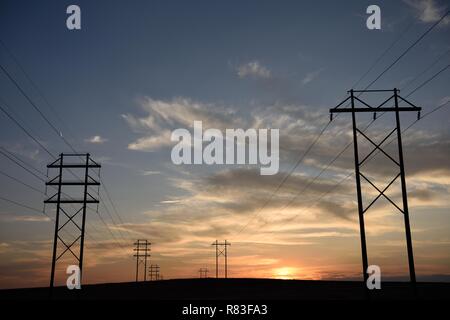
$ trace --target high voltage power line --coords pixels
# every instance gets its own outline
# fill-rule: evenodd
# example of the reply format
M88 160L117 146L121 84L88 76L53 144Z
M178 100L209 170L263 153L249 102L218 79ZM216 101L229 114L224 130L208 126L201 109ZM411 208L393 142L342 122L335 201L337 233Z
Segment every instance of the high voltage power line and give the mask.
M415 41L400 55L379 75L370 83L369 82L368 88L372 85L379 79L397 63L413 48L428 34L438 25L443 21L450 12L450 10L449 10L438 20L429 28Z
M319 132L308 147L302 154L290 170L284 177L262 206L248 221L243 227L241 227L237 233L237 235L241 234L243 230L245 230L252 221L254 219L264 210L276 194L282 187L300 164L302 163L305 158L311 151L318 141L328 128L332 122L328 122ZM367 70L355 83L352 87L353 88L361 82L379 62L394 46L403 36L409 29L411 25L409 25L401 34L400 36L395 39L393 43L377 58Z
M4 48L7 53L18 67L22 73L38 94L53 113L54 114L56 118L65 129L66 127L66 131L69 130L69 134L70 133L69 126L67 126L64 120L60 117L58 113L54 107L49 101L33 80L29 74L27 72L18 59L11 50L7 47L6 43L0 39L0 43ZM75 141L73 134L70 134L72 137Z
M20 85L4 67L0 63L0 69L6 74L8 78L16 87L33 107L44 119L46 123L50 125L52 129L63 141L72 151L76 152L75 148L64 138L61 132L51 122L43 113L35 103L31 99ZM36 143L48 154L54 159L56 158L52 152L51 152L28 130L9 112L5 108L0 105L0 110L12 121L18 126ZM101 220L107 228L111 234L113 234L106 222L101 217ZM127 241L120 235L125 243ZM114 225L115 225L114 219L112 220ZM6 47L4 43L2 43L4 47ZM123 247L123 243L121 246Z
M42 182L46 180L38 176L24 166L23 164L27 165L23 160L22 164L17 161L18 158L14 159L7 154L13 155L12 153L7 151L5 148L0 146L0 153L8 159L28 172L34 176ZM113 237L113 240L117 242L123 249L124 247L124 243L119 243L117 239L110 229L109 225L105 221L98 211L87 206L88 209L94 211L98 216L100 220L104 225L108 231ZM19 183L40 193L44 195L44 192L33 187L24 182L19 179L3 173L5 175ZM65 193L63 193L66 197L72 198ZM88 237L91 235L87 233ZM93 227L91 224L89 227ZM18 202L10 201L16 203ZM95 230L97 228L92 228ZM55 188L52 185L51 187ZM98 231L95 232L98 233Z
M66 139L64 137L61 131L57 129L55 125L50 121L40 109L32 100L30 97L20 85L4 67L1 64L0 67L10 80L45 121L46 123L50 125L52 129L73 152L77 153L77 152L70 142ZM7 52L12 58L19 67L20 69L25 75L28 80L36 90L58 119L63 123L56 111L51 105L45 97L42 92L27 73L18 60L12 53L8 48L4 42L0 40L0 42ZM109 201L114 209L114 211L119 218L119 220L123 222L110 196L107 187L102 180L102 186L106 193ZM36 139L26 130L21 126L26 133L31 138L43 148L50 155L54 158L56 157L47 149ZM5 114L18 125L21 125L8 113L2 109ZM113 219L111 219L114 225L115 225L119 231L120 229L116 224ZM120 236L124 242L126 242L122 234Z
M36 208L30 206L7 198L2 196L0 196L0 200L31 211L37 213L45 215L50 220L54 222L55 222L55 220L43 210L40 210ZM73 234L72 234L66 230L64 230L64 232L70 235L74 238ZM97 242L91 235L87 235L93 240ZM43 194L41 190L36 190L36 191L41 193ZM22 184L24 184L25 183L18 181ZM15 178L12 179L16 180ZM26 186L29 187L31 186Z
M22 94L33 107L45 121L53 130L73 152L77 153L77 152L70 142L65 139L62 133L45 115L40 109L32 100L29 95L24 91L20 85L5 68L0 63L0 67L10 80ZM64 122L58 114L55 109L48 101L48 100L36 84L31 78L28 74L15 56L2 40L0 38L0 43L16 64L20 69L27 79L38 93L46 104L54 114L59 121L64 125ZM105 191L109 194L106 187L103 183ZM115 207L111 200L110 201L112 206ZM50 152L46 152L48 153L54 157ZM115 209L116 213L118 211ZM108 196L109 199L111 198Z
M4 172L0 171L0 175L1 174L11 179L24 186L41 194L41 195L45 195L45 192L34 187L30 185L18 178ZM45 211L34 208L28 206L13 200L2 198L2 200L9 202L21 207L29 209L33 211L42 213L46 215ZM0 153L8 159L28 172L34 175L34 173L28 170L26 167L10 157L5 153L6 149L0 146ZM87 209L96 212L100 219L107 228L109 228L104 220L101 216L98 211L88 206L87 205ZM89 227L93 229L97 233L99 233L97 229L88 221ZM42 182L46 180L36 175L35 177ZM91 235L87 233L90 238L97 242ZM63 193L66 197L72 198L65 193ZM51 187L55 188L52 185ZM26 164L25 162L22 163Z
M40 177L30 170L25 166L17 161L18 158L14 159L14 158L10 156L13 153L7 151L5 148L0 146L0 154L2 155L31 174L42 182L46 182L44 178ZM96 212L99 217L101 221L109 231L112 235L113 234L108 225L100 215L98 211L94 210L92 211ZM21 184L26 185L23 181L19 181L20 180L11 176L10 178L12 178L16 180L20 182ZM69 198L71 197L64 193L63 194L69 197ZM42 194L46 194L44 192L40 191ZM117 240L114 235L114 240L117 241ZM91 211L93 209L89 207L88 207ZM120 245L123 247L123 244ZM21 160L24 164L23 160ZM28 166L32 166L30 165L28 164Z
M306 208L311 208L321 200L325 196L330 193L344 182L354 175L354 172L352 172L346 176L335 184L329 190L322 194L309 206ZM348 149L352 144L351 142L345 146L345 148L336 156L321 170L319 174L315 176L313 180L308 183L308 186L317 180L325 171L329 169L334 162L342 155L344 151ZM402 130L402 133L409 129L418 122L426 117L439 110L446 106L450 101L450 99L422 115L421 118L417 119L409 125L409 126ZM290 206L307 188L304 188L287 204L280 210L284 210ZM369 157L365 163L370 162L380 151L377 150L374 154ZM414 93L419 89L423 87L422 84L406 96L407 98ZM363 131L363 132L367 130L374 121L372 120L369 124ZM296 218L300 214L296 214L293 218L288 219L291 221ZM392 139L386 144L388 145L396 139ZM435 74L430 78L435 78ZM428 83L429 79L424 82Z
M349 174L344 177L335 184L328 190L320 195L317 199L299 213L288 219L289 221L293 221L297 217L298 217L303 210L308 209L313 207L321 201L325 196L329 194L347 180L355 174L354 172L350 172ZM402 133L406 132L408 130L417 123L433 113L441 109L446 106L450 103L450 99L445 102L439 105L428 112L422 115L421 118L414 121L404 129L403 128ZM372 160L380 151L377 150L371 157L367 159L366 163ZM394 141L395 141L395 137L386 144L388 145ZM276 230L269 231L267 233L274 233ZM286 224L282 224L282 226Z
M257 211L253 214L245 225L239 229L236 235L240 235L250 224L252 220L258 216L267 206L273 198L273 196L277 193L310 151L312 149L329 126L331 122L328 122L320 132L288 173L282 180L271 195ZM411 44L389 65L373 80L362 90L367 90L397 63L428 34L450 13L448 10L443 16L430 27L417 39ZM409 25L403 32L381 55L368 69L371 70L381 59L403 36L409 29ZM422 84L421 87L436 77L448 67L448 66L436 74L425 83ZM348 144L337 156L333 161L334 162L349 146ZM365 73L355 84L353 87L363 79L370 71ZM369 123L369 127L376 119ZM421 88L417 87L414 92ZM363 93L361 92L358 96L359 96Z

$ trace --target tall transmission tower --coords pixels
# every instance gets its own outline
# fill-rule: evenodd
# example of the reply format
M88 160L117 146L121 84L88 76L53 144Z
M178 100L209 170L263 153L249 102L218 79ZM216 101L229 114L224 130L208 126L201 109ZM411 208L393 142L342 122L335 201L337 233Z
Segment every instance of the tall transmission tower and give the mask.
M419 120L421 108L416 106L399 95L399 90L395 88L392 90L351 90L347 92L351 94L346 99L334 108L330 109L330 116L331 120L334 113L352 113L355 172L356 184L362 255L363 276L366 283L369 275L367 274L368 262L365 232L364 215L373 204L382 197L386 199L391 204L403 214L405 227L407 249L410 278L411 283L415 289L416 280L410 224L405 173L400 120L400 112L417 112ZM393 112L395 115L395 128L387 134L387 136L378 143L376 143L357 127L356 113L367 112L372 113L375 120L377 112L388 113ZM360 168L373 153L377 150L389 159L395 167L399 170L395 177L382 189L375 185L366 175L361 172ZM374 107L354 95L355 92L368 93L393 93L384 102ZM376 190L377 195L364 209L361 185L361 177L372 187ZM399 205L385 194L386 192L399 177L400 183L402 199L402 204ZM383 150L382 146L395 132L397 136L397 144L398 158L391 156L387 151ZM358 147L358 135L368 140L374 149L360 161ZM350 107L340 108L344 103L350 100ZM386 106L389 102L393 102L393 107ZM401 103L406 106L400 106ZM361 105L357 107L356 104Z
M98 195L92 195L87 188L90 186L100 186L100 182L92 177L91 172L95 169L100 170L101 165L90 158L90 154L61 153L58 159L48 165L47 168L51 170L56 169L58 173L55 177L46 182L46 186L51 186L56 188L57 192L44 201L45 204L56 204L55 230L54 235L52 261L50 281L50 294L54 286L56 263L66 254L70 254L77 260L80 271L80 281L82 276L86 218L87 204L92 203L99 204ZM79 235L73 240L68 241L61 235L61 231L69 229L74 230ZM77 177L74 171L81 171L84 177L76 180L69 180L65 178L68 172ZM72 158L81 158L84 162L73 162ZM58 244L62 244L61 250L58 250ZM82 205L79 209L74 205ZM67 207L71 204L71 208Z
M220 277L219 276L219 264L218 266L219 258L220 256L224 256L224 264L225 278L227 278L228 272L228 262L227 257L228 259L227 247L231 245L231 243L227 242L227 240L223 241L225 242L219 243L217 239L211 246L215 246L216 262L216 278Z
M202 278L208 278L208 272L209 272L208 268L201 268L197 271L199 272L199 277Z
M147 261L150 256L152 256L148 253L151 251L151 243L147 241L149 240L143 239L139 239L133 244L135 245L134 252L135 252L134 257L136 257L136 282L140 281L139 280L139 275L140 265L143 265L144 269L143 273L144 279L145 282L147 279Z
M157 264L151 264L150 267L149 271L150 281L159 280L160 278L160 266Z

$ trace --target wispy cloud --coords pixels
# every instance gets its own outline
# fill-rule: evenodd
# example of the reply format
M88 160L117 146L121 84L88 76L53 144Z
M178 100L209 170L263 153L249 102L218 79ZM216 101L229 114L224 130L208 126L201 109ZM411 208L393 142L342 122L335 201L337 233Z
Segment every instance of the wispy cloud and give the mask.
M415 13L421 22L428 23L432 23L438 21L443 15L447 9L446 6L438 4L436 0L404 0L405 3L414 9ZM446 17L441 23L446 25L450 23L450 18Z
M263 66L260 62L255 60L241 65L237 68L237 73L240 78L252 77L257 78L264 79L268 79L272 76L271 72L267 67Z
M179 203L182 201L180 200L166 200L159 202L162 204L172 204Z
M148 136L137 139L136 141L128 145L128 149L138 151L154 151L164 146L168 146L172 144L171 139L170 141L171 133L169 130L163 130L160 134L152 136Z
M0 219L1 221L8 222L47 222L52 220L49 217L36 215L15 215L3 214Z
M307 73L305 77L303 78L302 83L304 85L305 85L313 81L314 80L322 73L323 69L322 67L321 69L320 69Z
M96 135L84 140L86 141L86 142L94 144L102 144L108 141L109 140L98 135Z
M142 171L141 175L142 174L143 176L158 175L162 173L159 171Z
M140 105L143 111L148 114L140 117L129 114L123 114L122 117L133 131L143 135L142 137L133 142L128 145L128 149L133 150L150 152L173 144L170 138L172 130L179 128L188 128L192 127L195 120L202 120L204 128L217 128L222 130L228 128L239 127L243 123L240 118L236 117L235 111L231 108L194 101L190 99L178 97L170 100L158 100L147 97L140 100Z

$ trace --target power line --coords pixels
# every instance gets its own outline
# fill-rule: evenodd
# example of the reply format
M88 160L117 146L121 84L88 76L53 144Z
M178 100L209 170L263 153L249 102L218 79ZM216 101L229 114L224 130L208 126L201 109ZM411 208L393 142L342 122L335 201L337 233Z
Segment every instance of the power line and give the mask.
M431 77L425 81L413 90L412 93L408 94L410 95L420 89L434 79L438 76L448 68L450 67L450 64L441 69Z
M106 195L113 209L113 211L116 215L119 220L119 222L123 225L125 224L122 219L111 197L107 187L106 188L106 184L103 183L102 185ZM132 234L130 233L128 229L125 229L130 237L131 239ZM119 228L117 225L115 226L118 228ZM125 238L124 240L126 241Z
M76 151L70 143L66 140L62 134L62 132L56 128L40 109L31 99L18 83L2 65L0 63L0 69L5 73L8 78L15 86L39 114L45 121L53 130L71 149L74 153L78 153Z
M25 208L25 209L45 215L49 220L54 222L54 219L47 214L47 213L42 210L37 209L35 208L13 200L3 197L0 196L0 200L7 202L19 207ZM65 232L73 237L75 237L70 232L66 231Z
M123 242L120 243L120 244L124 249L126 246L127 240L124 238L120 230L120 229L115 222L112 216L110 211L103 201L102 204L105 209L105 210L109 216L113 224L117 229L117 234L118 232L119 236Z
M77 153L73 146L65 139L61 133L61 131L56 128L40 109L32 100L22 88L20 85L0 63L0 67L10 80L39 114L45 121L46 123L50 125L53 130L74 153ZM2 108L3 111L18 125L34 140L38 143L38 141L24 128L8 113ZM117 215L118 215L117 209L116 209L114 204L110 198L109 193L106 188L106 186L103 186L107 194L109 200ZM55 158L52 153L45 149L53 158ZM118 228L114 221L111 215L111 219L114 225ZM74 173L69 170L75 177ZM42 148L46 148L44 147L40 144Z
M20 85L0 63L0 69L5 73L8 78L45 121L52 129L63 141L73 152L77 153L73 146L64 138L61 131L57 129L55 125L50 121ZM31 78L12 53L8 49L5 44L5 43L0 40L2 44L27 78L30 82L35 88L49 107L55 114L59 118L56 112ZM1 110L35 142L53 158L56 159L56 157L44 146L23 126L9 113L2 107L0 106ZM118 241L110 228L106 223L102 217L98 214L101 221L107 228L109 232L113 237L116 242ZM15 161L14 162L19 165L30 173L30 171ZM78 177L71 171L69 172L76 177ZM115 223L111 215L111 219L115 225ZM8 158L13 161L9 156ZM44 179L39 178L40 180Z
M413 48L429 33L438 25L439 25L442 20L450 13L450 9L437 21L428 29L415 41L399 56L378 76L370 83L369 82L368 88L372 85L379 79L397 63Z
M0 105L0 110L2 110L8 117L9 118L36 143L44 150L53 158L56 159L56 157L44 146L40 143L38 139L37 139L23 126L9 113ZM45 182L45 180L37 175L33 172L4 152L1 150L6 150L2 147L0 151L0 153L11 161L25 170L43 182ZM112 235L112 230L109 230L109 226L105 223L104 223L107 228ZM101 220L104 222L102 218Z
M415 77L409 81L408 82L406 86L402 89L404 90L407 88L419 78L423 75L433 67L444 57L449 53L450 53L450 49L449 49L441 55L436 59L429 65L425 68Z
M343 150L342 150L321 170L319 174L314 177L307 186L312 185L313 181L314 182L342 155L352 144L352 142L351 142L345 146ZM410 92L406 97L406 98L410 96L414 93L421 89L424 85L428 83L432 80L438 75L445 69L448 67L447 65L447 67L431 76L430 78L426 80L420 85L415 89ZM291 205L303 192L307 190L306 186L305 188L300 191L289 203L289 204L282 209L283 210ZM372 120L364 129L362 132L364 132L372 125L375 120ZM384 113L378 117L379 119Z
M338 187L347 180L354 175L354 172L350 172L349 174L344 177L335 184L328 190L320 195L317 199L299 213L288 219L288 222L292 222L294 220L305 210L315 206L327 195L334 191ZM439 105L430 111L426 113L419 119L417 119L410 124L409 126L402 130L402 134L408 130L418 122L424 119L424 118L441 109L450 103L450 99L445 102ZM371 157L367 159L365 163L367 163L373 159L380 151L376 151ZM395 141L395 137L387 143L387 145ZM269 229L268 233L273 233L277 230L272 230L271 232ZM280 226L283 226L287 223L284 223Z
M0 200L2 200L23 208L36 212L43 214L50 218L46 213L41 210L37 209L27 205L2 197L0 197Z
M331 123L332 122L328 122L315 138L313 141L291 169L287 175L285 175L285 176L275 190L265 202L262 207L258 210L256 214L250 218L248 222L238 231L237 235L239 235L252 221L254 219L263 211L273 198L274 196L281 188L290 176L311 150L320 138Z
M68 129L69 129L64 120L61 118L56 110L43 93L29 75L18 59L8 47L5 42L1 39L0 38L0 43L4 48L5 50L19 68L20 70L25 76L28 81L50 109L61 124ZM74 138L73 134L71 138Z
M8 112L7 112L5 108L0 105L0 110L12 121L20 128L24 131L27 136L29 137L36 143L48 154L54 159L56 159L54 155L39 141L23 126Z
M436 107L430 111L422 115L423 116L419 119L414 121L412 124L405 128L405 131L411 127L416 123L428 116L441 109L447 105L450 101L450 99Z
M330 193L334 190L344 182L354 175L354 172L350 172L350 173L334 185L327 191L322 194L310 205L306 209L310 208L317 204L321 199ZM450 98L447 101L439 105L433 109L426 113L420 118L412 122L409 126L402 130L402 133L404 133L418 122L424 119L424 118L441 109L450 103ZM365 163L369 162L381 151L376 151L371 157L367 159ZM301 213L298 213L293 217L288 220L291 221L295 219ZM327 168L336 160L336 156L327 166ZM386 144L388 145L394 141L395 141L395 137ZM344 148L346 149L352 144L350 143ZM290 204L281 209L282 210L286 209ZM408 95L410 95L414 92L412 92ZM314 177L317 178L318 176Z
M1 146L0 145L0 149L15 159L19 162L31 169L38 173L44 177L47 177L47 174L41 170L40 170L34 166L26 162L20 158L12 152Z
M357 81L351 88L355 88L373 69L382 59L396 44L403 36L407 33L414 23L412 21L396 39L392 42L390 46L388 46L385 50L373 63L367 70Z
M42 195L45 195L45 192L34 187L28 184L20 179L10 175L2 171L0 171L0 175L1 174L9 178L26 187L37 192L38 193ZM91 234L86 233L88 237L96 242L99 242L94 238L93 238ZM95 232L98 233L97 229L92 225L89 226L89 227L94 229ZM34 209L35 212L36 210L47 215L44 210L41 211L37 209ZM61 193L64 194L65 196L69 196L65 193ZM13 203L19 205L19 203L15 202ZM10 200L4 200L6 201L13 202ZM45 182L45 180L41 180L44 182ZM88 208L92 210L89 206Z
M97 215L98 216L100 220L106 228L114 241L115 241L118 246L119 247L125 250L126 250L126 246L117 239L115 235L112 231L108 224L106 222L103 218L98 211L96 211Z
M45 182L45 180L37 175L33 172L17 161L4 152L5 151L0 150L0 154L1 154L12 162L14 163L25 170L32 175L42 182ZM0 148L4 150L1 146Z
M431 81L433 80L450 66L450 65L447 65L447 66L441 69L430 77L424 81L418 86L407 94L405 98L407 98L409 97L416 92L421 89L427 84ZM384 111L378 118L381 118L385 113ZM407 86L404 88L408 87L411 82L408 82Z
M309 180L308 184L295 195L285 206L280 209L284 210L290 206L300 196L323 174L352 144L352 142L350 142L323 168L315 177ZM449 66L447 66L431 76L431 77L427 79L423 82L406 96L406 98L410 96L422 88L428 83L435 78L445 70ZM367 126L361 131L364 132L373 124L375 120L371 120ZM377 119L381 118L385 113L383 112ZM345 178L347 179L351 176L351 175Z
M404 129L403 128L402 133L406 132L409 129L413 126L418 122L422 120L428 116L441 109L450 103L450 99L446 100L448 101L442 103L436 107L424 114L419 118L414 121ZM371 157L367 159L367 163L368 162L374 158L380 151L378 149ZM396 139L392 139L385 145L388 145L392 143Z
M263 205L250 219L237 233L238 236L250 224L252 220L258 216L271 200L276 192L280 190L282 186L287 180L310 151L320 138L328 127L330 123L328 123L320 132L311 145L296 163L290 171L283 179L276 189L271 195L268 199ZM425 32L413 43L392 63L386 68L371 82L366 86L364 90L366 90L369 88L397 63L415 46L433 29L441 22L450 11L448 11L445 15ZM409 25L401 34L381 55L361 78L355 83L354 87L363 79L385 54L398 42L409 29L411 25ZM363 93L361 92L358 96L359 96Z
M0 174L7 177L12 180L29 188L30 189L35 191L41 194L43 194L42 190L40 190L24 182L23 182L16 178L0 170Z
M0 104L0 110L1 110L20 128L36 143L44 150L53 158L56 159L56 158L39 140L35 138L33 134L31 133L22 125L9 113ZM26 168L15 161L5 154L0 151L0 153L7 157L12 161L13 161L18 165L29 172L42 181L44 181L44 180L36 175ZM36 108L38 108L20 87L17 82L13 82L18 86L19 86L21 92L26 96L28 101ZM64 139L63 139L66 144L67 144L74 150L72 146ZM69 171L70 173L76 177L77 177L70 169ZM7 74L10 79L14 80L8 73L8 74ZM105 225L109 230L109 227L106 223ZM53 125L52 127L57 131L57 130ZM49 121L46 117L45 120ZM110 229L110 233L112 234L112 232ZM61 138L64 138L59 135ZM0 64L0 68L2 68Z

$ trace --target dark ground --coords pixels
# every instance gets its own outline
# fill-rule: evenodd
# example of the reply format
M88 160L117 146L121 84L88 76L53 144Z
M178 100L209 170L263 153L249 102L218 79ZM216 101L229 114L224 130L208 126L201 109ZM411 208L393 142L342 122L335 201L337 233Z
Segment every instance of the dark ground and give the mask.
M54 289L54 298L63 299L80 299L85 300L108 299L122 299L126 300L135 299L158 300L361 300L366 298L362 282L344 281L313 281L291 280L261 279L179 279L177 280L166 280L149 282L84 285L81 290L69 290L65 287L59 287ZM407 300L416 298L426 300L442 299L450 300L450 283L418 283L416 296L408 283L396 282L383 282L381 290L371 290L371 298L375 300ZM0 300L41 299L48 299L48 288L31 288L29 289L20 289L0 290Z

